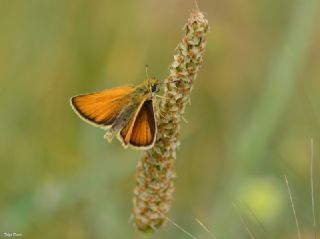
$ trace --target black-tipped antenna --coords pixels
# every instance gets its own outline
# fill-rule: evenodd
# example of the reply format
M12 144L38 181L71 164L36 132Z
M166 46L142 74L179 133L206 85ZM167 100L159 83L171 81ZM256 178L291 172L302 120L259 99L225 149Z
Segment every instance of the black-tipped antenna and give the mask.
M181 80L174 80L165 82L163 82L157 84L167 84L174 83L181 82Z

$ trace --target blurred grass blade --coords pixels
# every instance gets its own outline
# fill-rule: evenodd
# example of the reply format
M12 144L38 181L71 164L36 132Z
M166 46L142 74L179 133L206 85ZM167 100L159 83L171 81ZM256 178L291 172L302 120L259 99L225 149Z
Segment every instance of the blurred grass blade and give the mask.
M205 224L204 226L204 222L203 224L199 219L195 218L195 221L209 234L213 239L217 239L217 238L212 231L211 232Z
M237 170L245 174L241 169L245 168L250 162L257 162L266 151L267 146L280 122L285 109L294 92L298 78L300 70L304 65L306 61L306 57L315 29L316 18L317 14L318 0L311 0L301 1L297 0L293 10L290 23L287 32L284 36L282 46L275 53L271 62L270 73L263 93L247 123L242 129L235 141L233 158L237 158L238 165Z
M242 215L241 214L241 213L237 205L235 204L233 205L236 211L237 212L243 226L247 232L251 239L256 239L256 238L253 233L250 229L249 226Z
M285 175L285 180L288 191L289 196L292 209L294 216L295 221L298 235L298 237L299 239L303 238L301 236L301 232L299 223L295 208L293 200L293 196L291 190L287 177Z
M314 194L314 142L313 138L311 138L310 143L311 144L310 147L310 179L311 195L312 209L313 221L314 239L318 238L317 237L317 231L316 220L315 211Z

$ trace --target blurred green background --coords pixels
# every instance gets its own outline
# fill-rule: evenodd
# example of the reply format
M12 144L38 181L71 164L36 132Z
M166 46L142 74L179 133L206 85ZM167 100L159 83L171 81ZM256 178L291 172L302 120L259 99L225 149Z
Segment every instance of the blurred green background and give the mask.
M92 1L52 0L1 0L0 7L0 233L11 232L22 233L24 238L53 238L145 238L129 223L135 168L141 153L130 149L124 150L116 140L110 145L103 138L103 131L86 124L73 113L69 105L69 98L74 95L125 84L138 84L145 78L144 65L148 64L151 75L163 79L167 76L174 50L183 34L181 30L193 6L192 0L158 1L154 0L124 1L96 0ZM297 233L284 178L286 174L291 185L303 236L312 235L312 216L310 192L310 139L314 138L315 168L315 188L316 214L320 220L319 154L320 140L320 13L318 0L248 0L207 1L199 0L200 8L205 12L211 25L205 60L192 93L192 105L187 108L186 118L189 123L182 125L181 146L178 152L176 165L177 173L175 197L169 217L198 238L211 238L194 220L198 218L221 238L249 238L238 214L242 215L258 238L297 238ZM153 238L189 238L168 222Z

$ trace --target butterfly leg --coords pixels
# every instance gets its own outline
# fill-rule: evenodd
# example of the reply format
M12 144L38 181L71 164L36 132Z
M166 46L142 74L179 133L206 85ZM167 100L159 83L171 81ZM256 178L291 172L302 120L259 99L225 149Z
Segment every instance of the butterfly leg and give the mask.
M157 117L161 117L165 119L166 120L167 120L169 119L165 117L161 111L160 104L160 100L159 102L157 98L154 98L154 106ZM159 97L158 95L154 95L160 98L162 98L162 96Z
M113 131L111 127L110 129L108 129L104 136L104 138L108 140L108 142L111 142L114 136L114 129Z
M170 99L170 98L163 96L159 95L155 95L155 97L157 97L161 99L163 99L167 101L171 100Z

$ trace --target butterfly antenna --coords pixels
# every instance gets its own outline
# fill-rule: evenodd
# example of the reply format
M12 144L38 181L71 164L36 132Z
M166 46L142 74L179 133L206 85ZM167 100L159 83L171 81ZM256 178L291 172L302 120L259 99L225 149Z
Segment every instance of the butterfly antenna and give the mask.
M181 80L171 80L173 81L162 82L158 84L163 84L174 83L181 82Z
M148 65L145 65L145 70L147 78L148 79L150 79L148 72Z
M194 0L194 6L196 11L200 11L199 8L197 1L198 0Z

